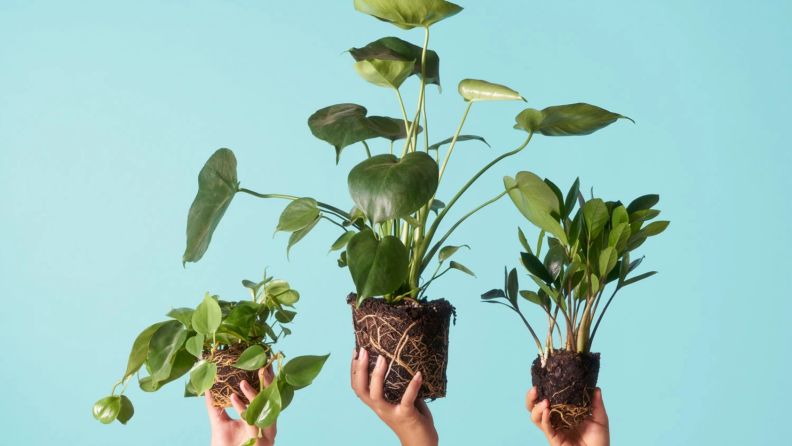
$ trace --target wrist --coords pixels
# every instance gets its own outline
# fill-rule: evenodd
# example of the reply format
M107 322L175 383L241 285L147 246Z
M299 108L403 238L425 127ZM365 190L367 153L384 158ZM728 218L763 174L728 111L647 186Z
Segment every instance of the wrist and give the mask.
M397 433L397 437L398 437L402 446L437 446L439 442L437 431L433 430L428 432L415 432Z

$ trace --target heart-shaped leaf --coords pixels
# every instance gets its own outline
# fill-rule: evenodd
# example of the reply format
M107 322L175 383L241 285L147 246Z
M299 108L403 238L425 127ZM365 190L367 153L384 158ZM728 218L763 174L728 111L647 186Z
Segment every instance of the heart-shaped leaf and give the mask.
M474 135L461 135L457 137L457 142L473 140L478 140L484 142L487 146L491 148L490 144L482 137ZM438 150L440 146L451 143L454 138L450 136L449 138L429 146L429 150Z
M314 379L318 376L330 354L322 356L315 356L309 355L292 358L284 367L283 371L286 381L293 386L298 387L306 386L312 383Z
M105 424L110 424L117 418L121 408L121 397L117 395L113 396L107 397L101 399L94 405L92 410L94 418Z
M239 357L237 361L234 365L234 367L244 370L257 370L263 366L268 361L267 353L261 345L254 345L247 348Z
M421 64L423 48L403 40L396 37L386 37L370 43L364 47L360 48L352 48L348 51L357 62L368 59L409 61L414 61L413 74L421 77ZM439 56L435 51L427 49L425 57L425 63L424 74L426 78L426 84L436 84L440 88L439 65Z
M287 260L289 260L289 254L291 247L298 243L301 240L314 228L321 218L319 215L314 220L305 227L291 234L287 246Z
M120 395L120 409L118 413L117 420L124 425L133 417L134 413L134 408L129 398L124 395Z
M153 335L165 322L160 322L147 328L141 333L138 336L134 342L129 356L127 368L124 376L124 380L138 371L145 361L148 355L150 340Z
M275 230L275 234L280 231L289 232L294 232L304 228L314 221L319 216L319 211L317 201L311 198L300 198L288 204L280 216L278 224Z
M396 290L404 281L407 277L408 271L409 255L407 249L398 237L392 236L385 236L379 241L371 229L366 229L355 235L350 241L347 247L347 255L350 272L357 291L359 302L366 298L390 293Z
M358 62L354 64L354 68L357 74L369 83L382 87L395 89L399 89L402 84L408 77L412 75L415 62L413 61L366 59Z
M207 292L203 301L196 309L192 317L192 328L198 333L205 335L214 333L220 325L222 318L222 312L217 300L213 299Z
M357 232L351 231L346 231L333 243L328 253L334 251L339 250L345 247L349 241Z
M527 102L519 93L505 86L488 82L482 80L466 79L460 82L457 90L466 102L475 101L497 101L520 100Z
M538 133L548 136L567 136L588 135L609 125L620 119L633 120L625 116L607 111L599 107L583 103L549 107L540 111L528 108L517 115L515 129L522 130L531 133Z
M403 119L387 118L397 125L400 129L398 134L390 135L383 135L382 137L389 140L393 141L402 140L407 138L408 128ZM422 126L418 125L417 134L420 134L423 130ZM412 125L412 122L408 122L409 125ZM351 212L350 215L354 215Z
M170 317L179 321L183 323L187 329L191 329L191 320L194 310L190 308L176 308L168 312L166 316Z
M279 390L279 386L273 383L255 397L246 410L246 420L249 425L254 425L262 429L269 427L276 421L281 411L282 404Z
M560 208L557 197L553 191L541 178L530 172L519 172L515 179L508 176L504 177L504 185L510 197L520 212L532 223L541 229L551 233L566 245L567 241L565 231L552 215L560 215Z
M368 118L366 108L355 104L338 104L318 110L308 120L309 128L314 136L334 146L336 153L336 163L338 163L341 153L345 147L355 143L374 138L395 135L399 134L399 127L389 118L373 116Z
M444 0L354 0L355 10L373 16L378 19L392 24L406 30L418 27L429 27L435 23L450 17L462 11L462 7Z
M236 169L237 163L233 152L228 149L219 149L209 159L201 170L198 177L199 189L189 211L187 223L187 243L183 258L183 264L200 260L209 246L213 234L238 189L238 183Z
M152 380L159 381L165 380L169 377L173 363L172 359L176 353L182 346L186 339L187 331L182 323L178 321L169 321L162 325L153 335L149 344L148 363Z
M439 252L438 257L439 262L442 262L451 257L458 250L463 247L470 249L469 245L463 245L459 246L446 246L442 248Z
M217 372L217 366L215 363L204 360L200 360L195 366L190 373L190 382L197 395L202 395L214 385Z
M350 194L357 207L363 211L371 222L375 224L412 214L418 210L434 196L438 183L438 165L426 152L412 152L400 159L390 154L377 155L361 162L351 170L348 176L348 186Z
M185 342L185 348L189 353L198 358L202 357L203 350L203 346L205 341L205 336L201 334L197 334L189 339Z

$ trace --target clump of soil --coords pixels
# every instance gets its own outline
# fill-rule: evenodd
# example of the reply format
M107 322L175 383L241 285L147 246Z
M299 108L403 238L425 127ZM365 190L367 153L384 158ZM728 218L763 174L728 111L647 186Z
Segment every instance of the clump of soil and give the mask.
M537 387L537 403L547 399L550 403L551 423L555 429L574 429L581 423L591 417L591 399L596 386L600 367L600 353L579 353L562 350L555 350L548 359L546 365L542 367L540 356L534 360L531 369L533 385Z
M374 368L378 357L382 355L387 359L388 365L384 385L384 399L391 403L399 403L409 383L417 372L421 371L423 382L417 398L432 400L445 397L447 384L446 372L448 359L449 327L451 323L451 316L455 314L455 309L445 298L418 304L405 300L395 304L388 304L384 299L368 298L363 301L360 308L356 309L356 294L352 293L347 298L347 302L352 308L356 345L356 349L365 348L369 353L369 374Z
M232 406L231 401L231 395L236 394L245 405L250 403L240 388L240 382L245 379L254 389L258 389L260 385L260 380L258 374L258 370L250 371L243 370L233 367L242 353L249 347L243 343L237 343L230 346L221 346L215 352L213 361L217 366L218 370L214 385L210 389L212 396L214 406L226 408ZM203 357L208 360L210 356L209 352L204 352Z

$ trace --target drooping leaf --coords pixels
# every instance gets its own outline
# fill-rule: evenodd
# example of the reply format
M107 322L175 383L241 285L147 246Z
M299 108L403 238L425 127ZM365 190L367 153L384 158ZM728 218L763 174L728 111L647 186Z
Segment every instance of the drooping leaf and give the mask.
M626 209L628 214L632 214L639 211L649 210L658 203L660 198L659 195L653 194L649 194L637 198L630 203Z
M450 268L459 270L474 277L476 277L474 273L471 270L464 266L454 261L450 261L449 266Z
M289 203L280 216L278 225L275 230L275 233L282 231L291 233L304 228L312 223L319 215L319 211L317 201L311 198L300 198Z
M166 316L170 317L177 320L181 322L185 325L187 329L191 329L191 320L192 314L194 310L190 308L177 308L169 311Z
M385 118L390 120L399 127L399 133L392 135L383 135L382 137L391 141L394 141L406 139L409 131L408 125L411 126L414 124L411 122L405 123L403 119L399 119L387 117L389 118ZM422 133L423 127L418 124L417 133L418 134Z
M197 395L202 395L214 385L217 372L217 366L215 363L204 360L200 360L194 367L190 373L190 382Z
M240 444L239 446L254 446L256 443L258 439L257 437L253 437Z
M124 395L120 395L120 409L118 413L117 420L124 425L133 417L134 413L134 408L129 398Z
M268 358L265 349L260 345L252 345L245 350L239 357L234 367L241 369L250 371L259 369L267 362Z
M603 229L609 218L609 214L607 208L601 199L598 198L587 201L583 207L583 213L585 220L587 231L588 240L593 240Z
M118 416L121 409L121 397L117 395L114 396L106 397L99 400L93 407L93 417L104 424L111 424Z
M188 381L186 382L185 383L185 388L184 392L183 397L187 398L192 397L196 397L198 396L194 388L191 383Z
M386 37L370 43L364 47L360 48L352 48L348 51L357 62L368 59L409 61L414 61L413 74L421 77L421 64L423 49L424 48L395 37ZM427 49L425 59L425 65L424 72L426 79L426 84L435 84L440 86L439 67L439 56L435 51Z
M343 251L340 255L339 259L337 261L338 266L341 268L347 267L348 265L346 251Z
M518 237L520 242L523 247L528 253L532 254L532 251L528 242L524 234L521 229L521 228L518 227Z
M583 103L549 107L540 111L533 109L526 109L518 115L516 119L517 123L514 128L532 133L540 133L546 136L567 136L588 135L609 125L620 119L633 120L625 116L607 111L599 107Z
M536 293L532 291L527 291L523 290L519 292L520 296L532 303L533 303L542 307L547 307L547 301L546 303L547 296L543 299Z
M401 159L389 154L377 155L361 162L351 170L348 176L348 186L350 195L358 208L363 211L374 224L412 214L418 210L432 198L437 190L439 170L436 162L426 152L411 152Z
M205 336L201 334L197 334L189 339L185 342L185 348L189 353L198 358L202 357L203 347L205 340Z
M266 293L275 296L291 289L289 284L287 281L279 279L275 279L268 284L265 289Z
M489 143L482 137L474 135L459 135L457 138L457 143L463 141L478 140L483 142L489 147L491 147ZM429 150L438 150L442 145L449 144L453 141L454 137L450 137L437 143L433 144L429 146Z
M277 295L275 298L281 305L292 307L295 303L299 301L300 295L296 290L289 290L285 292Z
M656 270L655 271L649 272L636 276L625 281L624 282L622 286L626 286L657 274Z
M341 153L345 147L355 143L374 138L399 134L399 127L390 118L380 117L367 117L367 109L359 105L346 103L335 105L318 110L308 120L309 128L314 136L334 146L336 153L336 164L338 163Z
M396 290L407 277L409 257L407 249L398 237L386 236L378 241L371 229L366 229L355 235L349 242L347 248L349 268L360 300L370 297L387 294Z
M573 184L567 194L564 203L564 218L568 217L571 213L575 205L577 194L578 196L580 182L578 177Z
M464 8L444 0L354 0L355 10L373 16L378 19L392 24L406 30L418 27L428 27L440 21L459 13Z
M192 317L192 328L198 333L205 335L207 335L215 332L220 325L222 318L222 311L217 301L211 297L209 293L207 292L203 301L196 309Z
M618 253L614 247L608 246L601 251L599 258L599 275L603 278L607 278L608 273L614 268L617 262L618 258Z
M182 346L186 339L187 331L182 323L178 321L169 321L162 325L152 336L149 346L149 350L147 363L151 370L150 374L153 380L160 381L167 379L170 374L173 363L172 359L176 353Z
M442 262L451 257L458 250L463 247L470 249L469 245L463 245L459 246L446 246L442 248L439 252L438 257L439 262Z
M165 322L161 322L150 326L140 333L134 342L129 356L127 368L124 377L124 381L130 376L137 372L144 363L148 355L150 339L153 335Z
M246 410L246 420L249 425L254 425L262 429L269 427L275 422L281 411L281 398L278 386L274 382L255 397Z
M349 241L356 233L355 231L346 231L333 243L328 253L334 251L339 250L345 247Z
M288 310L284 310L282 311L278 310L275 314L277 322L283 323L292 323L296 315L296 312Z
M330 355L329 354L322 356L313 356L309 355L292 358L284 367L283 370L287 382L292 385L298 387L309 385L319 374Z
M565 231L552 215L559 215L560 211L558 199L550 187L535 174L528 172L519 172L514 180L509 176L504 177L504 185L510 197L520 212L532 223L541 229L551 233L558 238L565 244L567 243Z
M543 263L537 257L530 253L521 252L521 259L524 266L530 273L538 277L545 282L550 283L554 280L550 275Z
M319 215L314 220L305 227L291 234L288 241L287 246L287 260L289 260L289 255L291 247L292 247L300 241L314 228L321 218Z
M546 255L543 263L551 279L549 282L554 282L559 276L566 259L566 252L563 245L559 244L551 247Z
M646 237L657 235L663 232L667 228L670 223L669 221L657 221L649 224L643 230L643 235Z
M355 63L354 68L357 74L369 83L382 87L395 89L399 89L402 84L407 78L413 74L415 61L387 60L367 59Z
M200 260L209 246L213 234L238 189L238 183L236 169L237 163L233 152L228 149L219 149L209 159L199 173L198 180L199 187L198 192L189 210L187 224L187 242L185 251L183 255L183 264Z
M548 285L542 281L538 276L530 275L533 281L555 302L565 311L567 310L567 306L564 297L560 295Z
M505 86L481 80L465 79L459 83L458 92L466 102L477 101L498 101L521 100L527 102L519 93Z

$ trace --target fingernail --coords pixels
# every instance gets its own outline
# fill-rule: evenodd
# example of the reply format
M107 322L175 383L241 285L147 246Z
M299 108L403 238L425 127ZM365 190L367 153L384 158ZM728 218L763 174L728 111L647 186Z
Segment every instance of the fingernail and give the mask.
M356 359L357 359L358 355L357 349L355 348L353 348L353 360Z
M422 379L422 375L420 371L414 375L413 380L416 381L420 382Z
M379 368L381 368L382 367L384 363L384 359L382 355L378 356L376 363L376 367Z

